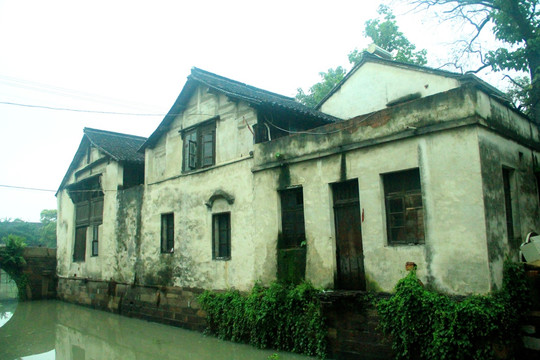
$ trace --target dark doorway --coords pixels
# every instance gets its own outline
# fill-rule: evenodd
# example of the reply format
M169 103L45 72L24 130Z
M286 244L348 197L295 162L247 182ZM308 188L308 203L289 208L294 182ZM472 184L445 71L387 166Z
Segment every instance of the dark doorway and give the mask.
M366 286L364 269L360 209L358 183L357 179L344 182L332 184L334 209L336 240L337 265L336 284L336 289L357 290L365 290Z

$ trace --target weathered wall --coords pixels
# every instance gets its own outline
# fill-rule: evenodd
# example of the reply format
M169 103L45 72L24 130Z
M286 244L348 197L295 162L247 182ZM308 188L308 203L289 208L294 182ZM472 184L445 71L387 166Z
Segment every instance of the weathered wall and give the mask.
M253 236L253 218L252 213L255 208L252 193L253 189L251 169L252 160L247 160L225 166L212 168L206 171L180 177L163 183L148 185L146 191L142 214L142 235L140 259L142 263L138 277L142 283L162 282L164 274L168 279L172 275L172 285L213 289L225 289L231 287L247 290L257 279L254 274L258 268L257 262L260 258L255 249L261 240ZM231 212L231 260L212 260L212 213ZM161 214L174 212L174 254L160 254L160 238ZM234 197L234 203L230 204L223 199L216 200L211 209L205 204L217 190L223 191Z
M403 275L405 262L412 261L418 265L419 275L426 283L450 293L487 292L489 288L480 168L475 128L460 128L378 145L347 152L343 163L341 153L288 165L290 184L303 186L308 263L305 277L318 286L333 287L336 264L335 235L333 217L331 183L358 178L361 211L364 215L362 230L364 258L368 289L390 291ZM425 219L425 244L418 245L390 246L386 239L385 203L381 174L412 168L420 168ZM277 191L280 187L279 175L283 167L256 172L256 183L268 186L256 186L256 197L268 200L256 208L257 223L265 224L257 228L256 239L266 239L267 249L275 248L279 218ZM297 147L283 143L283 153L292 155ZM307 134L303 139L310 146L315 146ZM264 151L262 145L256 151ZM471 272L475 273L474 278L469 277Z
M257 229L257 238L267 238L266 243L274 244L279 221L276 189L285 184L278 184L281 164L287 163L289 185L303 185L308 259L306 277L317 285L332 287L336 270L334 226L330 183L358 178L361 210L365 216L362 228L365 267L368 289L389 291L404 274L404 262L411 261L418 265L420 277L429 285L450 293L486 292L490 290L483 209L483 203L477 133L470 125L477 122L474 91L456 90L416 101L413 105L404 105L385 110L369 118L360 118L318 129L315 134L300 134L255 146L256 196L268 199L257 212L259 221L274 222ZM421 178L426 239L424 245L389 246L386 237L386 219L381 174L419 167ZM329 131L333 136L319 134ZM337 129L343 130L334 134Z
M538 203L538 191L534 171L534 159L539 157L538 152L527 148L487 130L482 130L479 134L479 145L482 162L482 175L486 217L486 225L490 266L494 286L499 286L503 283L501 278L503 262L509 253L516 260L520 244L525 240L527 234L532 231L538 232L540 228L540 217ZM503 168L509 169L511 173L510 190L512 201L513 228L514 238L509 240L507 229L505 203L503 187Z
M39 247L26 247L23 252L23 256L26 262L23 272L27 277L28 281L27 288L27 298L30 300L51 299L56 297L56 286L57 282L56 273L56 249L43 248Z
M92 227L88 225L86 237L86 250L84 262L73 262L73 255L75 236L75 205L65 189L60 191L57 195L58 210L57 233L57 244L58 265L57 272L59 276L78 276L96 279L107 279L112 277L116 270L112 266L116 261L116 222L111 220L117 218L118 203L117 194L123 183L123 170L122 165L115 161L107 161L105 154L93 148L90 163L86 163L86 159L82 159L79 165L72 173L66 185L100 174L101 187L104 194L103 223L98 226L99 249L98 256L93 256L91 251Z
M135 278L135 269L139 268L143 265L140 259L141 242L142 214L144 188L143 184L139 186L117 192L116 202L117 212L115 232L113 236L114 241L111 243L112 247L104 250L109 253L114 254L104 266L108 267L111 271L110 275L101 279L112 279L121 283L133 283L137 282Z
M343 119L348 119L358 115L386 108L386 104L407 95L418 93L424 97L449 90L459 86L459 82L455 79L429 73L425 71L419 71L371 62L367 62L355 71L352 75L321 107L321 111Z

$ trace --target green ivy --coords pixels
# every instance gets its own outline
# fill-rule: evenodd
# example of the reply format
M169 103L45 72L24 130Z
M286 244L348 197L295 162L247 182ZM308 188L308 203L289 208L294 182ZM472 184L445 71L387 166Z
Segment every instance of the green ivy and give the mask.
M256 284L249 294L244 295L237 291L233 290L221 293L206 291L199 297L199 302L207 314L208 330L222 339L246 343L262 348L271 348L325 358L326 350L326 337L327 331L318 297L319 290L315 289L310 283L303 283L296 286L274 283L267 287Z
M529 307L528 287L524 272L523 266L507 261L504 266L504 277L502 289L489 295L474 295L463 299L459 299L428 291L420 283L414 270L396 284L395 293L391 298L379 301L377 305L382 332L391 337L393 349L397 359L494 359L495 351L508 350L511 357L518 350L516 344L520 344L520 324Z
M26 288L28 281L27 276L23 272L23 268L26 264L23 254L25 246L24 238L11 234L1 240L5 243L5 247L0 247L0 266L15 282L17 284L19 300L26 300Z

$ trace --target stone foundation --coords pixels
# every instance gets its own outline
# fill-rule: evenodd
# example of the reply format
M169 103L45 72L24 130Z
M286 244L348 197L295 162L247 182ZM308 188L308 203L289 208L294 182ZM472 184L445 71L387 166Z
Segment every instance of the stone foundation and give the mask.
M161 286L145 286L76 278L60 278L58 282L58 299L65 301L127 316L203 332L206 327L206 313L198 306L197 297L204 290Z
M76 278L60 278L58 284L58 298L61 300L123 315L203 332L206 328L206 313L200 307L197 298L204 290L173 287L132 285ZM393 359L390 343L386 342L378 328L378 316L376 310L362 301L364 292L336 292L324 293L321 297L324 312L329 330L328 356L332 359L357 359L382 360Z
M52 299L56 298L56 249L37 247L26 247L23 251L23 256L26 262L26 264L23 269L23 274L27 276L28 282L26 290L26 296L28 300Z
M327 320L328 332L328 356L332 359L352 359L385 360L394 359L390 342L386 341L379 329L379 318L376 309L370 304L364 300L365 293L358 291L337 291L323 293L320 298L323 305L323 313Z

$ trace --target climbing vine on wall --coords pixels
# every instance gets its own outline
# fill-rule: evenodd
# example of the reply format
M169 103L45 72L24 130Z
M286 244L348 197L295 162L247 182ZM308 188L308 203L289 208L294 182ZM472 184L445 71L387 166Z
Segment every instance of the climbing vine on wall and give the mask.
M515 345L520 343L520 324L528 308L528 287L524 272L523 266L507 261L504 267L504 275L503 286L501 290L485 296L477 295L462 299L458 299L426 290L418 280L414 270L396 284L395 293L391 298L379 301L377 305L382 331L391 337L393 349L398 359L492 359L496 352L507 352L510 357L517 350Z
M5 243L5 247L0 247L0 266L15 282L18 289L19 299L23 300L26 299L26 286L28 282L27 276L23 272L23 268L26 264L23 254L25 246L24 238L13 235L9 235L1 240Z
M198 298L203 309L207 312L208 330L222 339L246 343L262 348L269 348L306 354L324 358L326 353L326 337L327 331L317 295L319 291L306 282L296 286L274 283L267 287L256 285L249 294L245 295L233 290L221 293L206 291Z

